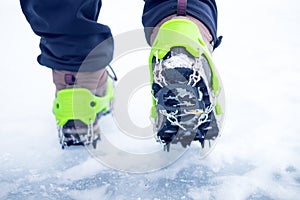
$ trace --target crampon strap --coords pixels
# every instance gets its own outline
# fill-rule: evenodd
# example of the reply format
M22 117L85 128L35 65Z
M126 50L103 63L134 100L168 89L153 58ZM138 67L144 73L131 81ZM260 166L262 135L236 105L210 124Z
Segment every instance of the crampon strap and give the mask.
M187 1L188 0L178 0L177 7L177 16L186 16Z

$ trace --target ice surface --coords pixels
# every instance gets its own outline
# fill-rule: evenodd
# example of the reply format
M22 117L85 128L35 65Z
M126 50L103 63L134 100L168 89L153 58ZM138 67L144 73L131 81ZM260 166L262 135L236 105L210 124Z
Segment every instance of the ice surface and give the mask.
M62 152L58 143L54 119L51 113L51 109L54 91L50 70L39 66L36 61L39 39L33 34L22 13L18 1L3 0L0 4L0 18L1 30L0 89L1 93L0 104L0 199L205 199L247 199L251 200L262 199L299 199L300 191L300 113L300 96L298 91L300 87L300 74L299 61L300 43L299 39L300 5L297 0L277 1L232 1L234 0L218 1L219 8L219 34L224 35L223 43L213 54L225 87L227 104L225 125L221 139L212 153L204 159L198 160L198 148L192 148L172 165L155 172L142 174L131 174L110 169L98 162L82 147L71 148ZM114 35L142 27L139 16L142 12L143 1L127 0L129 1L104 0L99 20L110 25ZM137 66L147 63L147 58L141 57L135 61L140 62ZM119 69L124 71L128 62L123 62L124 69ZM136 124L144 124L143 119ZM123 12L122 17L115 17Z

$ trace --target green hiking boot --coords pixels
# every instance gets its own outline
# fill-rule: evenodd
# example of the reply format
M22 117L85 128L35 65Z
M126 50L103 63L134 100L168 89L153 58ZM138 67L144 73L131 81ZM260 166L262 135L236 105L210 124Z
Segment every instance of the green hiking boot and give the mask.
M163 143L166 150L169 151L171 143L180 143L184 147L189 146L192 141L200 141L202 148L211 148L219 136L224 116L224 108L223 89L211 57L211 53L203 40L198 27L195 23L185 18L174 18L162 24L153 43L149 60L153 100L152 115L156 134L159 141Z
M106 114L111 111L111 103L113 99L113 93L114 89L113 85L113 81L109 76L107 79L107 86L105 95L101 97L95 95L89 90L85 88L77 88L75 87L63 89L58 91L55 99L53 108L53 112L56 118L58 130L59 139L63 149L67 146L76 145L87 145L92 144L95 149L96 147L97 141L100 140L100 130L98 122L101 116Z

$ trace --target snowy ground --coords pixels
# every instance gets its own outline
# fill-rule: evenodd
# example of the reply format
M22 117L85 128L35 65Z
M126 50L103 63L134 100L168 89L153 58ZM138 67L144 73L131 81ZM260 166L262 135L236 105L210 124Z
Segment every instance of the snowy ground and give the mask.
M36 57L39 53L38 40L31 31L22 13L17 1L2 0L0 4L1 43L0 76L1 106L0 123L0 199L211 199L262 199L266 200L275 199L294 200L300 197L300 126L298 121L300 117L300 97L298 93L300 74L298 59L300 48L299 31L300 15L300 4L297 0L275 1L235 1L231 0L219 1L219 33L225 36L220 48L216 50L214 56L225 87L227 104L226 111L227 116L222 138L212 153L204 159L198 159L197 149L190 149L173 165L152 173L134 174L117 171L106 167L94 159L83 147L71 148L62 152L58 143L54 119L51 112L54 89L50 70L39 66L36 62ZM104 0L100 20L110 25L114 34L118 34L135 29L141 28L140 17L142 11L143 1L127 0L129 1ZM121 12L125 13L119 18Z

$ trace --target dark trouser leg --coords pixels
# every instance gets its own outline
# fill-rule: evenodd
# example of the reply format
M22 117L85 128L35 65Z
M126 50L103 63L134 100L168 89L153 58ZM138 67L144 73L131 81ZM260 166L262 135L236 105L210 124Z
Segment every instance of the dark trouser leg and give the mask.
M177 11L177 6L178 0L145 0L145 4L144 9L142 21L145 28L145 32L146 38L148 43L151 44L151 36L155 26L159 25L159 23L169 16L176 15ZM215 0L188 0L187 5L186 14L191 17L200 21L209 30L215 48L217 47L220 41L217 36L217 8Z
M24 13L34 32L41 37L40 45L41 53L38 57L38 61L40 64L56 70L64 70L76 72L79 71L97 71L107 66L111 62L113 51L113 41L109 27L102 24L96 23L101 6L101 0L21 0L21 6ZM88 60L85 59L90 52L99 44L100 44L96 51L93 51L93 56L90 56ZM82 65L83 60L85 60L84 65Z

